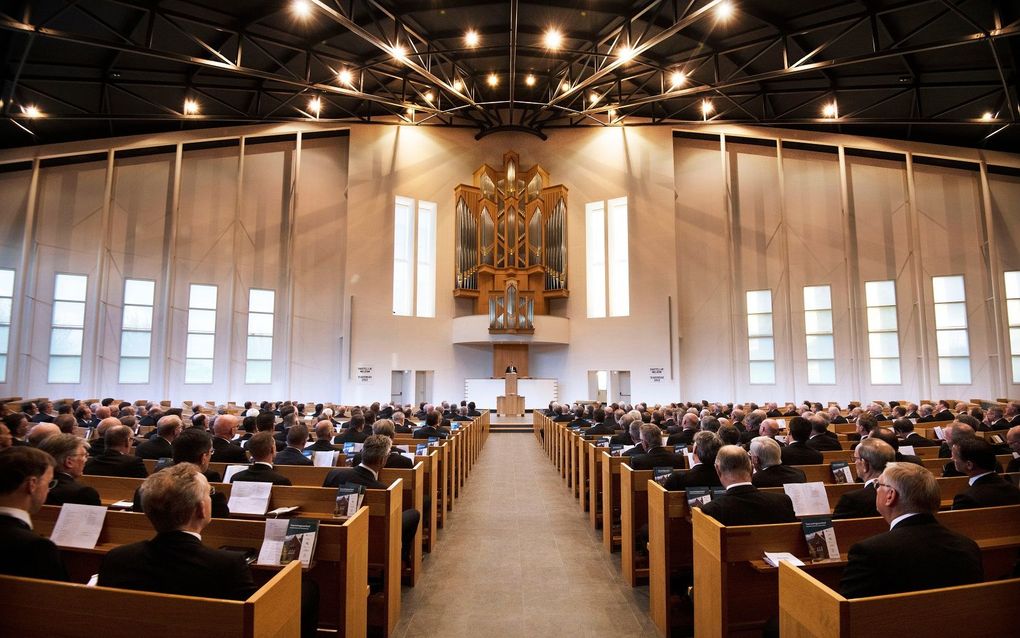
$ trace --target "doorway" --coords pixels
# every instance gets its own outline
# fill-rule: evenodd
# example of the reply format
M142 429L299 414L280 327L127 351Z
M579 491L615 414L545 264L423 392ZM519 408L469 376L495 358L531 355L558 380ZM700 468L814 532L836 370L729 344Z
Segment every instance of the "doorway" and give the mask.
M588 394L589 400L596 401L602 403L603 405L607 403L608 392L609 374L609 370L592 370L588 372Z

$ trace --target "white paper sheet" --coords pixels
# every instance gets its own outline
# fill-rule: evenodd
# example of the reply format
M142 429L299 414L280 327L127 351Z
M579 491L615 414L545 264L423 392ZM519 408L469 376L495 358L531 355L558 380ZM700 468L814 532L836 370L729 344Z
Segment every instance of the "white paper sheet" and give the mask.
M764 552L765 561L773 567L778 567L779 562L785 560L796 566L804 566L803 562L792 554L784 552Z
M906 455L912 455L910 456L917 455L915 451L914 446L910 445L901 445L898 449L901 454Z
M796 516L828 515L831 513L823 482L812 482L803 484L791 483L784 484L784 491L792 499Z
M95 548L104 523L107 511L107 507L67 503L62 506L50 538L52 542L59 546L87 549Z
M317 467L332 467L335 463L339 451L314 451L312 457L313 465Z
M238 472L249 468L251 466L239 464L230 464L225 467L223 479L223 483L231 483L234 475Z
M271 492L272 484L267 482L240 481L232 484L231 493L228 505L231 514L265 515L267 511Z

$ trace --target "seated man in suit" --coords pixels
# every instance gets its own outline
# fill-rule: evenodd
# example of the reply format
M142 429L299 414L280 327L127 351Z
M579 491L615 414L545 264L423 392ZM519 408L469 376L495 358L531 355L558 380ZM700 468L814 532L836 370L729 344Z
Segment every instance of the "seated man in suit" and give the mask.
M748 453L738 446L723 446L716 455L715 466L721 481L726 490L725 494L702 506L702 511L726 526L750 525L795 522L796 518L791 499L787 495L761 492L751 482L752 466Z
M681 419L680 431L671 434L667 440L667 446L686 445L691 445L696 432L698 432L700 427L700 421L696 414L690 413L684 413Z
M762 436L752 439L750 445L750 459L755 470L751 481L755 488L772 487L779 487L787 483L806 483L806 476L803 470L782 463L781 448L775 440L769 437Z
M450 417L451 421L468 422L473 419L467 414L468 410L467 406L460 406L454 414Z
M878 438L869 438L859 444L853 451L854 462L858 479L864 481L864 487L842 494L833 512L833 519L880 516L875 504L876 490L875 483L889 462L894 462L895 450L884 441Z
M167 415L160 418L157 424L155 437L138 445L135 454L142 459L172 458L172 442L183 430L183 421L175 415Z
M693 466L685 473L673 472L664 485L665 490L675 491L684 490L689 487L722 486L721 482L715 467L715 460L718 452L722 445L721 439L713 432L699 432L694 435L693 446Z
M209 483L218 483L222 481L221 475L217 472L209 470L209 465L213 449L212 438L208 433L197 429L187 429L173 441L173 466L183 463L189 463L197 466ZM223 492L213 491L211 497L212 517L217 518L228 518L230 513L226 496ZM141 496L141 488L135 490L133 501L133 511L139 512L143 511Z
M58 426L50 422L38 422L32 426L26 438L27 443L33 447L37 447L48 438L61 432Z
M413 433L413 428L408 425L404 411L396 411L392 416L392 420L394 424L394 433L409 434Z
M837 434L829 429L829 422L821 414L817 414L810 417L809 421L811 424L811 434L805 444L812 449L820 452L825 451L838 451L842 449L839 439Z
M271 432L257 432L248 443L247 449L252 459L252 464L248 469L239 471L232 476L231 482L244 481L267 482L277 485L289 486L293 484L290 479L274 470L272 461L275 453L275 441Z
M983 439L973 437L962 441L953 447L953 461L957 470L969 477L969 488L954 497L952 510L1012 505L1020 504L1020 489L997 474L995 452L991 445Z
M908 418L902 418L894 421L894 432L903 439L903 444L915 447L936 447L940 445L937 441L930 440L920 435L914 431L914 425Z
M645 453L633 454L628 464L634 469L650 470L657 467L683 468L685 464L683 455L674 453L671 449L662 446L662 430L655 424L642 424L639 429L639 433Z
M307 427L303 424L295 424L290 427L287 432L287 447L283 450L276 454L272 462L277 465L305 465L310 466L314 463L303 454L304 447L307 442L309 435Z
M439 430L438 426L440 422L441 414L437 411L432 409L425 417L425 425L415 430L412 435L412 438L417 439L442 438L447 438L447 435Z
M314 429L315 437L315 441L310 448L313 452L331 452L341 449L332 444L331 440L335 432L333 422L328 419L324 419L317 422Z
M334 445L341 445L349 442L358 443L362 443L368 438L369 434L365 431L366 419L362 413L356 413L351 419L342 433L333 439Z
M412 459L405 456L392 444L395 435L394 424L388 419L381 419L372 424L372 431L373 435L379 435L387 437L391 442L391 447L389 455L384 466L385 468L404 469L412 469L415 463ZM356 453L353 458L352 465L355 467L360 465L362 456L361 453Z
M899 450L900 443L898 438L892 430L886 427L879 426L873 429L869 438L878 438L884 441L892 447L896 453L895 462L908 462L923 466L923 463L919 457L915 455L908 455L902 454Z
M859 542L851 546L839 590L844 597L853 598L884 595L976 583L983 580L982 556L976 542L942 526L935 517L940 505L940 492L936 479L928 470L915 464L894 462L889 464L876 483L876 506L881 515L890 524L890 531Z
M1008 402L1004 413L1004 417L1008 422L1011 427L1020 426L1020 401Z
M1013 457L1005 471L1011 473L1016 472L1020 472L1020 425L1009 428L1006 437L1007 444L1012 452Z
M616 427L612 424L606 423L605 412L603 408L596 408L593 413L593 418L594 424L583 431L584 436L613 435Z
M118 423L107 430L104 436L105 450L101 455L91 457L86 463L84 469L84 474L133 478L145 478L148 474L142 458L134 455L130 454L133 438L131 429Z
M54 474L56 485L50 489L46 502L49 505L60 505L70 503L99 506L101 502L98 492L92 487L79 484L76 480L82 475L88 454L88 443L72 434L58 434L44 440L39 449L51 455L54 459L56 467Z
M238 417L230 414L224 414L216 417L213 427L215 436L212 441L213 447L213 461L219 463L248 463L246 452L232 441L237 431Z
M388 437L380 434L372 434L364 443L359 464L350 468L340 468L330 471L323 483L323 487L339 487L346 483L362 485L367 489L387 489L388 485L378 480L379 472L385 467L390 454L392 443ZM402 514L402 555L405 560L410 558L414 540L421 518L420 512L414 508L404 510Z
M57 548L53 542L33 532L31 516L39 511L45 502L54 474L54 461L48 454L37 449L26 446L8 447L0 453L0 549L0 574L41 579L66 581L68 577Z
M617 441L623 440L624 436L634 443L622 443L625 445L634 445L621 453L624 456L631 456L643 454L647 451L642 442L640 433L642 425L642 421L631 412L625 415L625 421L628 425L627 431L611 438L611 444Z
M782 465L815 465L824 463L824 458L821 452L807 445L812 429L811 423L804 417L798 416L791 418L788 426L790 438L789 442L781 451Z
M990 430L1001 430L1008 429L1010 425L1009 421L1004 418L1003 408L999 406L990 406L986 414L985 420L988 425Z

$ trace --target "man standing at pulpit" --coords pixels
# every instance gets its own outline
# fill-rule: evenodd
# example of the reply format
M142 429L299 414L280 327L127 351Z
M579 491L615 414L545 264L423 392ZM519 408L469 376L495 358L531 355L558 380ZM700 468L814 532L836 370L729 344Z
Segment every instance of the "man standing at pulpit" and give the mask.
M506 368L505 372L508 374L512 373L516 374L518 371L516 367L512 361L511 361L509 365Z

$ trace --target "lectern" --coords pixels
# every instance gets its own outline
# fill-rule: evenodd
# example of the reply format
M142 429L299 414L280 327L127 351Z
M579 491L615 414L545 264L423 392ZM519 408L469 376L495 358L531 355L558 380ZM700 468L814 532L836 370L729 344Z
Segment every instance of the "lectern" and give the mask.
M518 375L515 373L507 373L505 376L505 384L504 395L497 396L497 416L524 416L524 397L517 394L517 381Z

